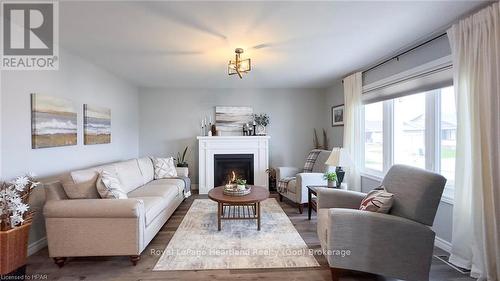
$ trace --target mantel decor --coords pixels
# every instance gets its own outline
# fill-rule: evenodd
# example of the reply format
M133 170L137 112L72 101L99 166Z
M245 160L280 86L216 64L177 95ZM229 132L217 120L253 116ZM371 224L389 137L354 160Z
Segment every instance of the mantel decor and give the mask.
M39 183L35 181L33 175L25 175L17 178L13 181L9 183L3 182L0 183L0 269L0 275L8 274L15 271L26 264L28 241L30 227L34 216L34 212L29 210L29 198L32 191Z

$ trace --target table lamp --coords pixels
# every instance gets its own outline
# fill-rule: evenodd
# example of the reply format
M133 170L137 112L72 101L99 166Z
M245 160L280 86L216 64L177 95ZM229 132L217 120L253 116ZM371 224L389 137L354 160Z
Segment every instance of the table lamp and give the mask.
M338 148L333 148L329 157L325 163L327 165L336 167L337 181L337 186L339 189L344 178L345 172L345 171L341 168L350 166L352 162L349 155L345 149L337 147Z

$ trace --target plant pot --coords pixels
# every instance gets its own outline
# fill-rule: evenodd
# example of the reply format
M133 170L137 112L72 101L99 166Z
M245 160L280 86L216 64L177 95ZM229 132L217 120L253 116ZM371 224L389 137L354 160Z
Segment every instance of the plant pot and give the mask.
M179 167L188 167L188 163L180 163L175 166Z
M328 187L331 188L335 188L336 186L336 181L330 181L329 179L328 183Z
M7 231L0 231L0 276L14 271L22 266L26 264L27 254L28 240L31 223L28 223L23 225Z
M258 125L257 128L257 135L266 135L266 126L262 125Z

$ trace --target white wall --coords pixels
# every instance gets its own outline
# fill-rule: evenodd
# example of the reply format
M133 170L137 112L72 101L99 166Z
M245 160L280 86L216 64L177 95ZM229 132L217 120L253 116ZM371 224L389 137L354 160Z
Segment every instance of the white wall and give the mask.
M48 176L73 169L138 156L138 97L136 88L113 75L67 52L63 52L60 56L60 67L58 71L2 71L1 102L2 128L2 177L9 178L30 171L40 176ZM78 113L78 144L74 146L35 149L31 149L31 128L30 93L38 93L67 99L72 101ZM112 120L112 144L94 145L83 145L83 103L111 108Z
M196 136L200 134L200 119L210 113L214 117L215 106L221 105L232 106L252 106L255 113L268 113L270 117L270 124L268 128L268 133L271 137L270 142L270 167L293 166L302 167L308 152L312 147L313 128L323 125L323 117L324 91L315 89L192 89L188 90L160 89L140 89L140 131L139 152L141 156L173 156L185 146L190 145L189 164L193 182L197 183L197 145Z
M325 90L325 99L324 110L327 114L324 119L324 126L327 130L330 139L331 147L343 147L343 126L332 127L332 114L331 110L333 106L336 106L344 104L343 85L341 80L337 80L333 85Z
M137 157L138 153L138 101L137 88L125 82L119 78L67 52L60 52L60 67L58 71L1 71L1 87L0 120L1 134L0 138L1 148L1 178L8 179L28 172L32 172L41 177L51 176L79 168L91 166L96 164ZM31 149L31 122L30 93L39 93L72 100L78 113L78 144L74 146L35 149ZM83 103L86 103L111 108L112 140L110 144L94 145L83 145ZM30 232L30 243L42 241L36 245L42 246L45 233L42 215L42 209L44 201L44 188L39 188L31 195L31 208L36 211L36 216Z

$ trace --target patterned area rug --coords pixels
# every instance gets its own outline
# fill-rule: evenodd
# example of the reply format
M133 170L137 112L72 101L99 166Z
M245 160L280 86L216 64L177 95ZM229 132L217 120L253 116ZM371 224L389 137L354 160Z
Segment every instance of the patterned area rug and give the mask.
M240 220L222 221L222 231L217 231L217 222L216 218L217 204L209 199L197 199L193 203L153 270L157 271L168 270L194 270L227 269L285 268L314 267L320 266L305 243L275 199L268 199L261 203L262 212L261 231L257 231L255 220Z

